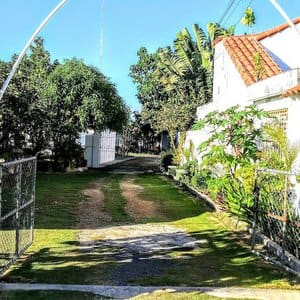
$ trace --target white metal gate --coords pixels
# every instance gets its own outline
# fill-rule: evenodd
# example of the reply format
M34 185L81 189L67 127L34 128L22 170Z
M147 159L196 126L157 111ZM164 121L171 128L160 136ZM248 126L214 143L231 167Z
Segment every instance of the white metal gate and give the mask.
M84 143L85 151L85 157L87 160L87 167L98 168L103 164L115 160L116 150L116 133L108 130L106 130L99 134L87 135L85 137L85 145Z

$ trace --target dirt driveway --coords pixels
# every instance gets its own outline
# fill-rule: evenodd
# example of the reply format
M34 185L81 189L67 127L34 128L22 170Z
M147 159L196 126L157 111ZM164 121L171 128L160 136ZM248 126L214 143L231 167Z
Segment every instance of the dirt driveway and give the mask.
M135 182L138 175L158 172L158 157L139 157L135 159L108 168L109 172L117 176L121 176L119 182L120 195L125 200L123 209L131 220L130 224L114 224L113 218L106 209L105 203L109 202L102 190L107 183L103 180L91 183L89 187L81 191L86 199L79 207L80 217L78 238L84 252L96 253L102 248L109 247L112 254L111 259L117 264L109 279L110 284L128 285L131 281L144 276L159 276L164 268L176 267L176 263L172 262L170 254L177 249L186 249L186 251L192 250L198 247L198 241L186 232L171 225L150 223L145 224L146 219L160 218L161 214L159 202L155 201L144 200L141 195L144 188Z

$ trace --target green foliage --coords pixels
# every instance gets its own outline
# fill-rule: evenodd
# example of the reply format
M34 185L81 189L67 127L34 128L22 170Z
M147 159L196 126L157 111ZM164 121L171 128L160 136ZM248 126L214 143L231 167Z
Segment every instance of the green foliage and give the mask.
M39 37L31 47L29 55L25 56L20 66L12 80L3 98L0 103L0 156L11 158L23 152L30 146L30 152L33 153L42 150L49 137L49 122L47 122L48 105L47 99L44 95L49 83L48 77L52 69L52 65L50 61L50 55L44 48L42 39ZM0 84L2 85L9 71L17 57L15 54L10 62L0 62Z
M180 165L182 162L183 155L185 150L184 146L186 138L186 133L184 132L180 132L179 135L179 139L178 144L175 151L174 156L174 161L176 165Z
M256 120L261 120L268 115L254 106L249 106L242 109L237 106L234 106L222 112L216 112L209 113L206 117L195 124L194 129L201 129L207 126L211 129L211 137L200 145L199 150L202 155L203 160L201 166L211 171L213 174L207 181L207 187L209 192L216 197L220 194L225 200L229 207L231 212L239 217L249 221L249 217L253 197L252 193L254 182L254 171L255 165L259 158L259 152L257 142L262 139L263 134L262 129L255 126Z
M189 145L189 147L184 149L182 155L183 153L183 156L186 162L189 162L190 160L194 160L194 144L192 140L190 140ZM185 140L186 136L185 134L184 138Z
M253 58L255 71L254 76L255 74L256 81L262 80L264 75L265 75L266 71L263 59L262 58L261 53L257 51L257 52L254 53Z
M170 151L165 151L161 152L160 157L160 168L163 172L167 172L168 170L168 166L173 165L174 165L174 153L171 149Z
M191 185L197 189L203 192L209 191L208 190L208 185L210 180L212 176L212 172L211 171L207 169L203 169L199 170L199 165L191 178ZM210 191L212 191L212 188L210 188Z
M137 86L138 93L138 97L142 105L142 117L149 122L154 129L158 132L167 131L170 137L171 146L175 151L175 134L179 131L186 131L193 124L195 116L196 108L200 105L211 101L212 95L212 73L213 51L212 43L219 35L233 35L234 27L227 30L215 23L209 23L207 27L207 35L196 23L193 27L195 39L186 28L182 29L177 35L172 47L159 48L154 54L149 54L143 46L138 52L138 63L130 67L130 75Z
M128 121L128 110L113 84L96 68L88 66L81 61L75 59L67 61L61 64L57 61L51 62L50 53L44 49L43 39L37 38L31 47L29 55L25 56L0 104L0 156L9 159L22 155L34 155L43 150L52 150L56 166L61 160L65 168L78 154L81 150L76 143L79 133L91 129L98 131L108 128L120 132ZM0 85L5 79L8 72L16 58L14 55L10 62L0 62Z
M197 160L195 158L194 160L190 160L185 163L182 167L182 168L185 172L184 173L183 180L186 184L191 185L189 184L193 185L192 182L193 182L193 178L198 174L199 170L199 164Z
M265 138L271 145L271 149L263 151L262 156L265 162L269 167L290 171L292 170L293 163L294 163L300 151L300 144L297 142L293 144L289 142L287 135L284 128L278 124L274 123L265 124L264 131L266 136Z
M127 122L128 116L128 111L122 100L117 94L115 87L98 70L93 67L85 65L81 60L72 59L66 61L62 64L58 65L50 75L50 81L51 83L48 96L50 100L50 116L52 128L51 133L51 139L53 143L54 162L55 166L60 158L62 158L68 144L75 145L80 132L84 132L88 129L93 129L99 132L107 128L117 131L121 130ZM72 159L71 152L65 164L65 168Z
M241 22L242 24L247 26L251 28L252 27L255 25L256 18L254 12L251 7L247 7L244 13L244 15L241 20Z

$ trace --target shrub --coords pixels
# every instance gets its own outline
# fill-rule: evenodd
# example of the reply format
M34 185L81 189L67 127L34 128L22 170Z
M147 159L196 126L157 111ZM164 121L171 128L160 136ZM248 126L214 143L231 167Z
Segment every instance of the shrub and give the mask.
M163 172L167 172L168 170L168 166L173 165L174 165L174 155L173 151L164 151L166 152L161 152L160 157L160 170Z
M192 186L201 191L206 192L208 191L208 183L211 177L212 177L212 173L210 170L204 169L200 171L195 173L191 178L191 182Z
M183 170L185 171L183 179L184 183L189 184L191 184L191 180L198 172L198 168L199 168L197 160L189 160L191 161L187 161L182 167Z
M256 127L257 121L267 117L267 113L253 106L246 107L242 109L237 106L234 106L222 112L216 111L208 114L204 119L199 121L195 124L194 129L202 129L205 127L211 129L211 135L209 139L201 144L199 149L203 156L203 161L201 166L210 170L215 170L217 165L222 165L222 174L215 174L207 180L207 189L216 199L221 195L226 202L231 212L238 217L247 221L251 221L251 209L253 205L253 194L252 192L254 180L254 171L250 168L254 168L259 159L257 142L262 139L262 129Z

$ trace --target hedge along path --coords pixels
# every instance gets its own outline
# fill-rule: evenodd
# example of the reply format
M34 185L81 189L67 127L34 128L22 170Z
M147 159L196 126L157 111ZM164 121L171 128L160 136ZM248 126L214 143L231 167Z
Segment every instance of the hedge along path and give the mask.
M152 218L160 216L159 205L157 202L148 201L141 199L140 195L144 188L142 186L135 184L135 176L125 176L120 183L120 187L122 192L122 196L126 199L127 205L126 203L125 209L126 213L135 221L139 221L148 218Z

